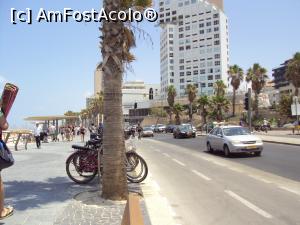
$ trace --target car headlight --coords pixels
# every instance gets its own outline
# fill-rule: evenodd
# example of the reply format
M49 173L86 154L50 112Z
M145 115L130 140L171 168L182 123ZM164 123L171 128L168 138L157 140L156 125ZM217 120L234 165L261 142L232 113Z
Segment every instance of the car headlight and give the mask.
M263 141L261 140L257 140L256 143L259 144L263 144Z
M231 141L232 144L241 144L241 141L235 140Z

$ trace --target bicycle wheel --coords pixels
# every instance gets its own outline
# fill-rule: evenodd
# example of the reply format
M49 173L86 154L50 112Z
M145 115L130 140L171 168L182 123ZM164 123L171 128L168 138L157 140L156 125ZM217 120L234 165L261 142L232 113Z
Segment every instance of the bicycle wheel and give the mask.
M93 156L84 152L79 151L74 153L69 156L66 162L66 171L69 178L75 182L79 184L86 184L93 180L97 173L98 173L97 166L97 161L96 161L90 156Z
M127 152L126 155L126 164L127 176L127 180L133 183L139 183L145 180L148 174L148 169L147 165L145 161L141 156L134 152Z

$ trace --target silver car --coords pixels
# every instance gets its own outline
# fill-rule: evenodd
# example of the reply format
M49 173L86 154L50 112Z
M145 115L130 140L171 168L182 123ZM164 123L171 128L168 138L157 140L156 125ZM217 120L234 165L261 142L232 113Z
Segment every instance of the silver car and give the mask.
M263 144L262 140L258 137L254 135L246 128L239 126L221 126L213 129L207 136L207 150L210 152L214 152L215 150L219 150L223 151L226 157L233 153L253 153L257 156L260 156L263 149Z

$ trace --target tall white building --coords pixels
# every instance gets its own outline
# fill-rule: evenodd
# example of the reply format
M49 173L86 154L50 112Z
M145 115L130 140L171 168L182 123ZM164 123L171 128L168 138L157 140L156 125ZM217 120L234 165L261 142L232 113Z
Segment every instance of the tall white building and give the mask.
M161 93L163 98L167 98L167 90L169 85L174 85L177 91L179 97L185 96L185 89L188 84L195 84L198 88L198 94L202 94L213 95L213 84L218 80L223 80L227 85L228 57L228 31L227 18L223 10L223 0L159 0L160 9L159 11L161 28L160 47Z

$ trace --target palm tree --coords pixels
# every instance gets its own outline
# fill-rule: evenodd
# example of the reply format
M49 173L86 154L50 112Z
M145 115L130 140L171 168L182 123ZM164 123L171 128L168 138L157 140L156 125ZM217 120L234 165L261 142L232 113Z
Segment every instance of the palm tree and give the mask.
M217 80L214 84L214 94L217 96L224 96L225 94L226 86L223 81L224 80Z
M168 88L168 95L167 99L169 107L169 112L168 110L169 116L170 123L171 123L172 117L172 113L175 100L175 98L177 95L177 93L175 87L172 85L171 84Z
M192 122L192 118L193 114L192 105L196 98L197 94L197 88L196 86L192 84L188 84L186 88L186 92L188 96L189 104L189 116L190 122Z
M176 103L173 107L173 111L175 114L176 125L180 125L181 123L181 122L180 115L181 117L183 110L184 112L184 108L183 105L179 104L181 103Z
M241 83L244 79L244 73L242 68L241 68L237 65L233 65L232 67L231 65L228 72L229 78L231 81L231 85L233 88L233 93L232 110L232 115L235 116L235 108L236 96L236 92L240 86Z
M103 146L103 157L102 161L103 165L102 188L102 197L106 199L117 200L126 199L128 194L125 163L124 164L125 150L123 127L122 98L122 84L124 68L124 63L129 63L134 60L134 56L130 53L130 49L135 46L135 38L130 24L126 24L121 21L103 20L100 30L102 31L101 42L101 49L103 61L102 66L104 81L104 123ZM104 9L106 13L116 12L130 8L141 11L152 5L152 1L144 0L135 1L131 0L124 1L118 0L104 0L103 3Z
M290 95L281 95L280 97L279 106L278 111L279 109L279 113L283 118L287 118L291 117L292 113L291 110L291 106L293 103L293 97Z
M82 109L80 113L80 116L82 121L84 125L85 127L86 125L86 121L88 118L88 110L86 109Z
M202 97L201 95L197 101L198 105L199 110L200 108L202 118L203 120L203 124L206 124L207 123L208 109L207 111L209 104L210 106L210 102L209 99L207 95L203 95Z
M289 81L294 85L295 89L295 96L297 96L299 95L300 81L300 52L297 52L292 59L288 62L287 69L285 75L288 81Z
M224 113L229 111L230 105L230 103L228 99L223 96L221 96L215 95L217 96L213 96L210 102L210 113L212 118L215 119L220 122L221 121L224 119Z
M259 65L258 63L257 63L252 66L252 67L248 69L246 76L246 81L249 82L251 81L252 85L252 90L254 91L255 95L255 99L253 107L255 111L255 117L258 118L258 96L261 92L265 85L268 78L267 74L267 70Z

